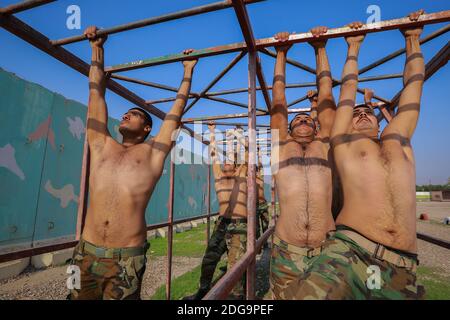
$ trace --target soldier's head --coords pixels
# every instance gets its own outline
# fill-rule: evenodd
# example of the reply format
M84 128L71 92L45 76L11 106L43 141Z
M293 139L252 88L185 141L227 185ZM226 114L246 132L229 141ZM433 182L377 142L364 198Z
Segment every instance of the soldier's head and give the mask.
M316 134L317 126L313 118L307 113L302 112L297 114L291 122L289 126L290 134L296 141L308 143L313 141Z
M224 165L223 166L223 173L225 177L229 177L233 176L236 170L236 165L235 163L230 161L226 161Z
M153 123L150 115L144 110L140 108L132 108L125 113L122 117L122 121L120 122L119 131L125 139L135 139L143 143L150 133L152 128Z
M358 105L353 109L353 118L352 123L353 131L365 134L373 137L378 135L379 129L379 123L374 111L373 107L369 104L364 104Z

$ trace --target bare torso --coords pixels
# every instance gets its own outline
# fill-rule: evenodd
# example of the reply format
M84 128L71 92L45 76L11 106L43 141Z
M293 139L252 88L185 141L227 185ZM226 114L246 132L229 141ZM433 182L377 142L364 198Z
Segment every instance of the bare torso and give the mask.
M334 230L334 223L331 212L332 190L332 173L328 158L329 146L318 140L313 141L304 149L288 135L288 143L280 146L279 159L279 169L275 176L276 185L280 206L280 215L277 221L275 233L279 238L293 245L304 247L317 247L325 240L327 232ZM273 159L273 164L277 163Z
M368 238L374 241L390 247L414 253L417 252L416 233L415 163L412 149L408 143L401 143L398 135L382 135L381 144L366 137L360 135L354 141L337 147L335 154L338 170L341 178L344 194L344 205L336 223L346 225L356 230Z
M91 152L89 202L83 234L85 240L99 246L117 248L142 246L146 240L146 233L145 210L152 192L162 173L161 165L152 165L151 160L152 149L151 145L144 143L126 148L109 137L102 151L95 151Z
M247 179L246 175L247 173L246 166L242 165L237 168L234 176L228 177L221 175L215 179L215 187L219 204L219 215L228 218L247 218Z

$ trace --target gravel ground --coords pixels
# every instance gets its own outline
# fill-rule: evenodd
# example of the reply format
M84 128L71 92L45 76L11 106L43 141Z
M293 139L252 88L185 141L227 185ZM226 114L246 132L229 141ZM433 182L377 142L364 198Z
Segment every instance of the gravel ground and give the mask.
M66 298L68 291L66 286L67 274L66 275L67 266L61 266L40 270L29 268L19 276L6 280L0 281L0 300L61 300ZM153 257L147 263L147 269L143 279L141 295L143 300L149 299L155 293L156 289L165 283L166 275L166 259L163 257ZM193 269L201 263L201 258L177 257L173 257L173 278L177 277Z
M417 215L424 213L428 214L430 218L430 221L418 221L417 226L417 231L431 236L445 240L450 241L450 227L443 224L444 218L450 216L450 202L422 202L417 204ZM448 276L450 273L450 250L438 246L418 239L418 249L420 265L433 268L437 268L443 275Z
M443 221L445 217L450 217L450 202L418 202L417 205L417 216L418 216L423 213L427 213L430 217L430 219L440 222L444 222Z

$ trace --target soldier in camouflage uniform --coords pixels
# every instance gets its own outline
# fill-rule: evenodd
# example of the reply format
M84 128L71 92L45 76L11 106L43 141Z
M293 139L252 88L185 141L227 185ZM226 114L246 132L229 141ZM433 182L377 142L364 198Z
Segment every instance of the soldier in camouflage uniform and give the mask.
M236 263L246 252L247 238L247 223L245 219L238 220L228 225L226 236L226 242L228 250L228 258L227 269L230 270ZM245 273L240 282L238 282L231 292L230 295L231 298L239 299L243 299L245 296L246 280Z
M262 159L261 150L258 150L258 164L256 180L257 185L258 189L258 204L256 213L257 223L257 239L268 229L269 223L269 217L268 204L264 192L264 169L262 163ZM264 245L267 246L267 243Z
M233 139L227 139L228 145L228 155L223 170L217 155L215 137L215 125L211 122L208 127L210 132L210 153L213 164L213 171L215 179L215 187L219 204L219 217L216 223L215 228L209 242L202 262L200 284L199 290L193 295L183 298L186 300L195 300L202 299L209 291L216 267L224 253L228 252L228 260L227 269L230 270L232 266L236 263L245 252L247 239L247 167L248 151L247 142L241 140L238 146L245 145L244 159L242 164L236 165L234 150L234 137L243 138L242 134L236 131L231 131L227 132L227 138ZM230 298L243 298L245 295L244 288L244 278L242 282L238 283L231 293Z
M112 137L108 128L108 109L105 95L108 79L104 69L104 64L106 35L99 35L97 27L93 26L87 28L84 33L91 46L91 64L89 72L89 105L87 111L86 137L90 152L89 173L89 199L80 243L75 253L74 262L81 269L81 289L71 292L72 299L104 298L109 299L135 299L139 297L140 284L145 266L145 246L147 239L145 211L155 187L163 173L164 163L174 144L173 135L180 126L182 113L189 96L196 59L189 59L182 62L184 71L176 100L160 127L160 131L148 140L153 124L152 118L145 109L135 107L128 110L123 116L119 126L119 130L123 138L121 143ZM184 55L189 56L194 50L184 50Z
M416 282L417 255L415 173L415 161L411 141L419 116L421 96L425 77L425 65L420 46L420 37L423 26L412 26L401 30L405 39L406 57L403 82L404 86L398 102L398 110L379 136L380 126L369 98L361 105L355 105L358 82L358 57L365 35L355 33L347 37L348 51L343 73L340 99L330 140L337 169L343 187L344 205L336 220L337 232L328 239L323 251L303 276L289 287L286 294L297 299L423 299L424 289ZM423 13L423 9L409 15L409 21L417 21ZM360 21L349 25L350 29L358 30L364 26ZM372 91L365 94L373 95Z
M425 291L423 287L417 284L416 273L418 262L417 255L399 251L380 246L374 243L347 227L338 226L336 233L330 235L324 246L321 254L314 259L307 271L298 279L290 284L284 291L285 299L304 300L356 300L379 299L388 300L423 299Z
M289 244L274 235L271 255L270 286L273 300L288 300L292 298L285 293L285 291L289 285L303 275L305 271L312 263L321 252L321 247L308 249L310 248L299 247Z
M321 251L321 247L329 231L334 231L335 227L331 209L333 190L333 168L330 149L329 138L336 111L336 107L332 93L332 78L326 50L326 42L318 37L328 31L326 27L317 27L310 31L316 38L311 43L315 51L318 92L310 91L308 95L312 110L311 114L303 113L297 114L289 125L288 118L288 110L285 91L287 53L292 45L284 43L289 39L289 32L278 33L275 37L279 42L276 47L277 55L273 86L273 105L271 110L272 148L272 173L275 179L275 184L279 198L280 214L276 222L272 251L270 277L272 299L279 300L288 298L284 292L291 282L299 278Z
M258 232L259 236L257 237L259 237L266 231L267 231L270 221L269 220L269 209L268 211L269 206L267 202L260 202L258 205L256 213L257 213L257 227L260 231Z
M140 300L140 295L141 283L146 267L146 253L148 246L135 248L113 249L100 248L83 240L81 240L74 250L72 261L72 265L77 266L80 270L80 288L71 290L68 299L73 300Z

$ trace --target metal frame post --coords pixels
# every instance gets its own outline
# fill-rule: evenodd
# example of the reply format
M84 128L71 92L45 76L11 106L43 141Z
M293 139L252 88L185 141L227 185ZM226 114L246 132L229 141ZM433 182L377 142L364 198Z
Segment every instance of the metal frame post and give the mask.
M78 241L80 240L83 231L85 219L87 211L89 188L90 161L90 151L88 141L87 133L87 129L86 129L83 150L82 166L81 171L80 185L79 200L77 212L76 239ZM88 117L86 115L86 128L87 128Z
M207 185L207 228L206 233L207 239L206 243L208 244L209 243L210 235L210 225L211 205L211 172L212 168L211 164L208 164L207 169L208 167L208 171L207 178L208 178Z
M167 265L166 291L166 299L169 300L171 299L172 261L173 255L173 220L174 198L174 191L175 169L175 164L174 159L171 159L170 164L170 181L168 205L168 239L167 237L168 242Z
M248 130L249 130L248 137L249 141L248 146L248 169L247 186L248 190L247 195L247 251L252 257L247 269L246 285L247 289L247 300L253 300L255 297L255 290L256 268L255 260L256 224L256 197L257 193L256 184L256 112L256 68L257 60L256 53L253 52L249 54L248 79L249 77L249 97Z

